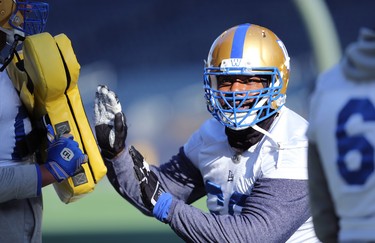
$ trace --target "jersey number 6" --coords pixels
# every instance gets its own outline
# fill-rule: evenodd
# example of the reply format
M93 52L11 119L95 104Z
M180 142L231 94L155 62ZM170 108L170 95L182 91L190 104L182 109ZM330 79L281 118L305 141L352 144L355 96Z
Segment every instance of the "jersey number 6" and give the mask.
M363 185L374 171L374 146L365 136L366 127L364 123L375 122L375 108L369 99L351 99L343 108L339 114L337 124L336 134L338 154L337 163L339 171L343 178L348 184L355 185ZM353 115L362 116L363 124L354 127L361 132L353 132L350 134L347 127L348 122ZM348 156L349 154L355 152L360 154L360 163L355 169L348 167L348 163L353 163L353 159L358 157Z

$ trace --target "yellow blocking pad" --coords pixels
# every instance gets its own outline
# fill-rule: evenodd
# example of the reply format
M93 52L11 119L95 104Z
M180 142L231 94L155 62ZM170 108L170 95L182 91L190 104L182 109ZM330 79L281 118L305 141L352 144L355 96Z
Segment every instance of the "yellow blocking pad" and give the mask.
M83 107L81 98L78 87L79 68L73 68L76 66L80 67L72 48L71 41L67 38L65 34L61 34L54 37L60 51L70 72L71 81L69 86L66 92L67 97L71 104L75 104L71 108L72 112L74 116L77 121L78 128L81 134L83 145L85 149L85 153L88 154L89 158L91 161L89 164L94 180L96 183L106 174L107 170L105 166L98 148L96 142L95 138L91 130Z
M71 178L59 183L54 184L55 189L61 201L68 203L75 201L84 195L94 190L95 184L99 182L106 173L106 169L84 110L77 83L79 75L80 66L77 60L68 37L64 34L59 35L54 38L48 33L43 33L26 37L23 48L24 65L26 72L32 81L34 86L34 104L29 106L33 108L31 112L33 119L41 119L44 115L48 115L56 134L60 135L66 132L71 133L83 152L89 156L89 162L83 165L84 171Z
M19 93L21 99L24 105L29 112L33 110L34 106L34 94L30 92L31 91L27 88L27 84L28 78L27 73L23 70L19 69L16 64L18 60L18 58L13 58L12 62L9 63L6 70L14 86ZM23 59L22 51L21 50L18 54L21 59Z

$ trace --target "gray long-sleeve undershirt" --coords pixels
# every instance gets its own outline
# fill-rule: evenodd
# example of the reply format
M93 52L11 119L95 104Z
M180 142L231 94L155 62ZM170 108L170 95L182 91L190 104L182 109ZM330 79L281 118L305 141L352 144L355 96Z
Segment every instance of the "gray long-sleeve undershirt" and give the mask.
M2 203L14 199L22 199L36 197L38 193L38 181L37 168L33 163L29 165L24 165L10 166L0 167L0 203Z
M164 164L159 168L154 166L150 167L157 175L165 190L174 196L168 215L167 222L174 231L184 240L188 242L284 242L310 217L308 197L307 180L273 179L259 179L255 184L251 194L247 199L240 215L217 215L203 212L189 205L191 203L205 195L205 189L199 170L190 162L181 149L179 154L173 157L170 162ZM113 160L105 160L108 168L108 178L119 194L148 216L153 215L144 206L140 197L139 185L133 171L133 163L127 149Z

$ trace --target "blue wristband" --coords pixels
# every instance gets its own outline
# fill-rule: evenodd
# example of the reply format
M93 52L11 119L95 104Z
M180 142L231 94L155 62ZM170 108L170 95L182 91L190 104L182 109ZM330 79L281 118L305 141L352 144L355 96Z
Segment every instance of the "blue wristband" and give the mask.
M37 164L35 164L37 173L37 196L41 195L42 181L42 177L39 165Z
M164 193L160 195L154 207L153 212L154 217L158 219L159 221L163 222L167 219L169 210L172 202L172 195L168 193Z

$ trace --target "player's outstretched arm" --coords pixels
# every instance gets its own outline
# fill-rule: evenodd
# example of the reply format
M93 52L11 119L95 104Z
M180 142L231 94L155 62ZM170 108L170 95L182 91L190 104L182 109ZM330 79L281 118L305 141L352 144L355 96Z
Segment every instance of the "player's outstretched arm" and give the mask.
M107 176L111 184L121 196L137 208L143 213L148 216L152 216L152 211L154 203L157 199L155 196L161 193L157 193L153 196L154 192L162 191L162 188L172 192L175 197L187 203L192 203L205 195L205 191L201 176L199 172L183 153L181 148L179 153L171 158L169 162L164 163L159 167L147 164L142 155L136 155L138 152L131 146L125 146L125 149L117 156L112 159L104 159L106 165L108 170ZM156 181L160 182L159 187L153 187ZM139 162L133 162L133 156L137 157ZM146 197L141 193L145 192Z
M141 154L131 146L129 153L134 163L134 169L136 176L139 181L141 197L144 204L159 221L169 224L174 231L183 239L188 242L284 242L310 217L308 197L306 180L272 179L268 178L260 179L256 182L251 195L246 198L240 215L218 215L202 212L201 210L191 206L173 196L163 187L155 173L151 170Z
M96 138L107 169L107 177L114 188L120 195L146 215L150 215L149 211L143 204L139 192L139 186L133 170L133 163L129 154L129 150L126 145L127 130L126 119L125 115L123 114L121 104L117 96L117 94L104 85L99 85L95 94L94 115Z
M245 199L241 214L235 215L218 215L211 213L206 213L198 209L173 198L168 214L164 222L169 224L172 229L183 239L187 242L286 242L299 227L310 217L307 188L307 182L302 180L274 179L264 178L257 181L250 196Z

